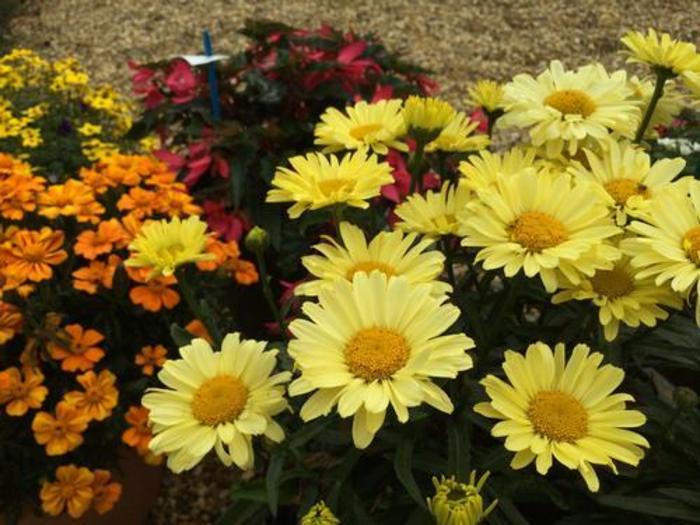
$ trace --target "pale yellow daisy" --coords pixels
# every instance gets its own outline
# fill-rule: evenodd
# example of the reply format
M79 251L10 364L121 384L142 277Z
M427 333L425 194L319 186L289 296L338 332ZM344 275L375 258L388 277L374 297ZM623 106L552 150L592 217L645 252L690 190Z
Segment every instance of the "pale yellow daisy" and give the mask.
M589 184L575 185L568 174L546 173L536 174L529 169L498 180L495 185L477 192L477 197L458 216L463 246L481 248L474 259L482 262L485 270L504 269L506 277L512 277L522 270L528 278L539 275L547 291L553 292L557 288L562 277L575 284L580 283L582 275L592 276L596 269L609 269L620 255L616 248L602 244L602 241L622 232L614 224L604 200L590 190Z
M503 85L497 82L490 80L479 80L467 90L469 97L466 102L472 107L482 108L489 113L493 113L498 110L502 110L503 96Z
M627 214L638 216L645 213L652 204L653 197L670 188L679 174L683 171L686 163L682 158L656 160L652 165L650 156L641 148L626 141L610 141L604 144L602 152L597 154L585 148L586 166L580 163L570 166L569 171L575 179L592 183L592 187L608 201L610 207L615 210L617 224L622 225L627 222Z
M273 441L280 442L284 439L284 430L271 418L288 408L284 385L290 378L290 372L273 373L277 360L277 350L264 351L267 343L250 340L241 340L239 333L231 333L224 338L220 352L214 352L205 339L195 339L188 345L180 349L181 359L167 360L157 377L167 388L150 388L141 402L150 412L149 416L154 436L149 445L153 454L167 454L169 468L178 473L193 468L212 448L226 467L235 464L242 469L250 469L254 462L252 436L264 436Z
M205 249L207 224L196 216L191 216L184 220L177 217L171 219L151 222L143 226L129 245L131 256L125 262L126 266L151 268L151 276L162 275L167 276L172 275L177 267L189 263L211 259L213 255L205 253Z
M334 205L345 205L365 209L369 207L367 200L380 195L381 187L394 181L389 163L379 161L375 154L367 155L367 150L363 148L353 153L349 153L340 158L335 155L324 155L320 153L310 153L305 156L296 156L288 159L292 169L278 166L265 202L295 202L288 210L289 217L296 220L304 211L319 209Z
M410 96L404 103L403 115L408 129L418 130L419 133L426 133L437 132L442 129L452 120L456 113L455 109L447 102L436 98L428 97Z
M313 248L321 254L302 257L303 265L315 279L301 284L294 289L297 295L317 296L324 286L339 279L351 281L356 273L378 271L388 276L399 275L404 277L411 283L426 283L431 286L433 295L440 297L451 292L451 286L439 280L444 267L445 256L438 250L428 250L434 244L429 238L418 241L415 233L404 234L399 231L379 233L368 243L362 230L347 222L342 222L339 227L342 244L329 237L324 237L325 242L318 244Z
M515 453L510 466L515 469L523 468L535 461L537 472L543 475L549 471L554 459L569 469L577 469L592 492L599 491L599 480L593 465L605 465L617 474L615 460L637 467L644 454L643 447L650 447L643 435L626 429L642 426L647 420L641 412L627 408L627 403L634 400L630 394L613 393L622 382L625 374L622 369L608 364L600 367L604 355L590 352L589 346L577 344L567 362L563 343L557 344L554 353L546 344L539 342L529 346L525 355L510 350L506 351L503 367L508 382L489 374L482 382L490 401L475 405L474 410L485 417L501 419L491 430L492 436L505 438L505 449Z
M660 286L668 282L673 290L688 297L696 286L700 289L700 182L693 180L688 186L689 195L681 186L665 192L656 198L645 215L643 221L634 221L626 228L637 236L624 239L620 244L621 249L631 257L632 265L639 269L637 278L654 277L656 284ZM696 303L696 321L700 326L700 299Z
M323 147L323 153L339 151L344 149L349 150L371 147L376 153L386 154L390 148L407 151L408 147L400 140L406 134L406 125L402 111L402 100L393 99L371 103L361 101L352 106L346 107L344 113L335 108L328 108L321 116L321 122L315 126L315 144Z
M527 128L534 146L546 146L549 157L565 150L572 156L576 153L581 142L588 137L597 140L608 138L611 130L632 138L640 118L640 111L636 102L630 99L631 91L627 84L627 76L623 70L610 74L599 64L583 66L574 71L567 71L559 61L552 61L549 68L536 78L526 74L518 75L504 87L504 100L505 114L497 121L500 128L511 127Z
M649 28L647 34L632 31L626 34L620 41L628 48L628 62L644 63L656 68L662 68L667 71L667 75L680 76L689 88L700 94L700 56L694 44L674 39L667 33L657 33L654 29Z
M552 297L552 303L557 304L572 300L590 300L599 310L599 322L603 326L605 339L611 341L617 337L620 323L636 328L641 325L655 327L658 319L665 320L669 314L662 306L678 309L682 308L684 302L679 295L671 290L668 285L657 285L651 277L636 279L638 271L632 267L628 257L622 257L611 270L597 270L592 277L583 279L578 285L564 284L561 290Z
M428 143L424 149L428 152L438 151L449 152L459 152L476 151L485 148L490 144L490 140L488 136L484 134L472 134L478 127L478 122L472 121L464 112L457 112L450 120L435 139Z
M409 408L425 403L443 412L452 413L453 405L449 397L431 378L455 378L459 373L472 367L472 361L466 350L473 347L473 341L462 333L444 334L459 317L459 309L434 297L430 284L411 284L405 277L388 277L380 272L358 272L351 281L338 280L319 291L318 303L306 302L302 308L307 319L296 319L288 327L294 337L289 344L288 351L301 375L290 384L289 393L294 396L315 392L305 402L300 413L302 420L307 421L329 414L336 405L339 415L344 418L353 416L352 436L356 448L367 448L384 423L387 408L391 405L400 423L409 421Z
M459 183L474 191L494 185L499 178L509 176L526 169L531 168L535 165L535 148L530 148L515 147L503 153L493 153L483 149L478 154L470 155L466 161L459 162L459 170L462 177Z
M409 196L405 201L395 208L394 212L400 221L395 224L395 228L408 232L420 233L430 237L435 237L456 234L459 228L459 224L457 220L457 213L465 208L469 200L473 198L469 189L461 184L455 185L445 181L439 192L429 190L423 195L416 193Z

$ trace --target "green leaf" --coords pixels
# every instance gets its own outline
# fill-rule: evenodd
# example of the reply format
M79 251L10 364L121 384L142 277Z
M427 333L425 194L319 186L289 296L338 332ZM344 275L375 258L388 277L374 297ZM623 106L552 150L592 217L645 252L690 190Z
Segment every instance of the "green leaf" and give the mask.
M287 449L281 449L272 456L267 467L267 472L265 482L267 492L268 504L272 513L276 518L279 500L279 492L282 474L287 454Z
M242 525L255 522L259 524L263 520L252 520L251 518L260 512L264 507L259 503L251 501L239 501L229 506L214 524L217 525Z
M658 497L642 497L611 495L598 497L598 502L603 505L622 509L647 515L682 519L694 523L700 523L700 513L697 507L693 507L679 501L671 499Z
M320 433L333 421L333 417L325 417L308 424L306 424L301 427L299 431L291 435L287 440L287 445L290 447L300 447Z
M426 504L414 477L412 470L413 440L411 435L405 434L399 443L394 458L394 469L397 477L413 500L420 506L425 508Z
M194 336L189 332L175 323L172 323L170 327L170 335L175 344L179 347L181 347L189 345Z
M447 426L448 448L448 474L454 474L459 480L464 481L468 480L469 470L469 463L470 449L471 445L468 430L460 421L449 421Z

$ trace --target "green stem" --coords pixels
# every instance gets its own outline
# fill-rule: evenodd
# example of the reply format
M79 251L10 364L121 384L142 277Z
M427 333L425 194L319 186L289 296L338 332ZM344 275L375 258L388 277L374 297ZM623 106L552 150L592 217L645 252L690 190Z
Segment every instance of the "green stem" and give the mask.
M416 144L416 150L410 165L411 177L411 183L410 192L413 193L417 191L422 193L422 177L421 168L423 163L425 143L419 139Z
M445 255L445 264L448 280L453 290L453 294L457 294L457 287L454 270L453 263L453 253L449 245L449 238L444 236L441 240L442 250Z
M217 345L221 343L222 338L215 320L210 317L197 299L195 291L190 278L190 274L189 265L185 265L177 268L175 274L179 288L187 304L195 318L201 321L214 341Z
M654 90L651 98L647 107L643 118L638 129L634 139L634 143L640 143L643 138L657 105L663 94L664 86L667 80L674 75L668 70L658 68L656 71L656 80Z
M337 237L340 238L340 224L342 223L344 214L345 206L344 204L336 204L332 209L333 220L333 224Z
M282 338L286 338L287 327L276 301L270 283L271 279L267 272L266 262L262 250L255 250L255 253L262 285L264 297L273 316L279 327Z

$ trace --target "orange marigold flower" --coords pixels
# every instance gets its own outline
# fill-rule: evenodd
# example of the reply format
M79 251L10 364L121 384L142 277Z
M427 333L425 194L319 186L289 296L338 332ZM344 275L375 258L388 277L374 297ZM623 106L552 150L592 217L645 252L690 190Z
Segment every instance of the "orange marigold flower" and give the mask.
M102 194L110 188L117 186L113 182L106 178L103 173L91 167L92 168L81 168L79 174L81 180L87 185L91 187L96 194Z
M130 406L125 416L125 421L129 424L129 428L124 431L122 435L122 441L127 445L134 448L147 450L152 438L152 433L149 424L149 410L142 406Z
M141 155L135 155L115 154L101 160L97 167L110 181L117 185L135 186L139 184L143 178L149 176L152 171L160 169L160 162L147 156Z
M236 259L240 256L240 252L238 244L235 240L224 242L212 237L208 237L206 241L205 248L206 253L214 254L214 259L199 261L196 264L199 269L203 271L211 271L215 270L230 260Z
M41 487L40 496L43 511L52 516L58 516L67 508L68 514L73 518L80 518L89 508L94 496L93 485L95 476L86 468L71 465L57 467L55 475L56 482L45 481Z
M203 338L211 344L213 340L206 327L203 322L197 319L194 319L188 323L185 328L189 333L198 338Z
M41 177L33 176L29 165L9 155L0 153L0 215L4 218L11 220L22 220L26 212L33 212L36 208L36 199L38 194L44 190L45 180Z
M62 401L56 405L55 417L47 412L38 412L34 417L31 428L38 444L45 445L46 454L50 456L63 455L75 449L83 443L82 433L88 428L89 416L75 406Z
M175 276L160 276L147 279L151 271L147 268L129 268L127 271L132 280L143 284L133 287L128 294L132 302L137 305L141 305L144 309L153 312L159 311L164 307L167 309L173 309L180 301L180 295L169 286L177 283Z
M21 230L13 236L11 245L7 251L7 264L6 273L36 282L49 279L54 275L51 266L59 265L67 259L68 255L62 248L64 241L64 235L62 231L55 231L45 226L40 231L30 230Z
M153 191L145 190L139 187L132 187L127 194L122 195L117 204L117 208L122 211L127 211L131 214L140 219L153 215L158 204L157 194Z
M122 227L125 233L125 238L124 242L120 244L120 248L127 246L136 236L144 224L140 219L133 214L129 214L124 216L121 221Z
M114 219L101 222L96 231L92 230L85 230L79 234L73 249L76 254L90 260L96 259L99 255L111 252L116 245L122 242L126 239L127 235L118 220Z
M105 353L97 344L104 340L104 336L96 330L90 329L84 330L82 326L78 324L72 324L65 327L65 331L69 337L67 341L50 341L47 345L47 349L49 354L53 359L61 361L61 366L62 370L72 372L77 370L84 371L92 369L96 363L104 357Z
M236 281L242 285L251 285L258 282L259 278L255 265L251 262L240 259L232 261L232 270Z
M139 354L135 355L135 364L142 367L142 374L149 376L153 375L154 369L157 367L162 367L166 360L167 356L167 349L161 345L154 345L156 346L147 345L142 348Z
M111 482L111 473L107 470L98 469L94 471L94 480L92 486L94 495L93 504L95 511L100 515L109 512L120 498L122 491L122 484L115 482Z
M119 393L115 386L117 377L108 370L103 370L97 374L93 371L89 371L77 377L77 381L83 386L84 391L73 391L65 394L64 399L66 402L74 406L87 415L90 420L102 421L111 415L113 408L117 406Z
M43 374L37 369L28 368L24 368L22 372L16 367L13 367L0 372L6 379L7 383L4 385L0 381L0 403L6 403L5 410L8 415L18 417L25 415L29 409L39 409L48 394L48 389L42 385L44 378Z
M4 344L15 336L22 329L23 318L21 312L15 305L1 301L0 302L0 345Z
M99 284L108 289L112 289L114 275L118 266L121 262L121 258L115 254L111 254L106 262L100 261L91 261L89 265L78 269L71 274L74 278L73 283L74 288L78 290L84 291L89 294L96 294Z
M164 189L158 192L157 203L157 211L166 214L170 217L184 217L192 215L201 215L202 209L194 203L193 197L187 193L183 186L183 190L176 190L172 188Z
M75 216L80 222L97 222L98 218L104 211L102 205L95 201L94 193L91 187L76 179L69 179L63 184L58 184L50 186L38 196L39 214L51 219L55 219L59 216Z

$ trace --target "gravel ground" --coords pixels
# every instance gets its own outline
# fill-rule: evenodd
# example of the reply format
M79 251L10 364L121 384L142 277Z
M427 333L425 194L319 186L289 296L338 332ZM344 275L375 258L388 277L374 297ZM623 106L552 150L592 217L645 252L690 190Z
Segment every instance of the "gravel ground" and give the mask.
M247 17L265 17L300 26L317 25L322 21L361 32L377 32L390 48L433 70L447 97L456 103L463 99L467 85L478 77L505 80L519 72L537 72L551 59L557 58L573 66L595 59L608 66L620 66L624 60L618 54L618 38L626 29L645 29L650 26L700 44L700 2L696 0L579 0L575 2L568 0L454 0L440 1L418 0L325 0L319 1L237 0L29 0L25 9L11 23L11 35L17 44L40 51L51 57L73 55L80 59L97 79L128 89L127 60L146 61L200 50L200 32L205 26L211 30L217 52L236 52L245 41L235 32ZM210 459L185 476L166 475L162 494L154 511L153 523L159 525L208 525L226 506L232 473Z
M377 32L389 46L417 62L433 69L446 95L454 102L461 100L469 82L482 77L505 80L520 71L536 72L554 57L574 66L596 58L608 66L622 64L618 51L618 38L626 29L644 29L650 25L694 42L700 41L700 2L696 0L518 0L380 0L271 0L29 0L25 13L14 20L10 29L18 43L55 56L74 54L100 79L127 88L127 60L147 61L165 56L199 51L201 28L210 27L216 49L223 52L237 50L244 40L235 32L247 17L266 17L301 26L316 25L323 21L360 32Z

